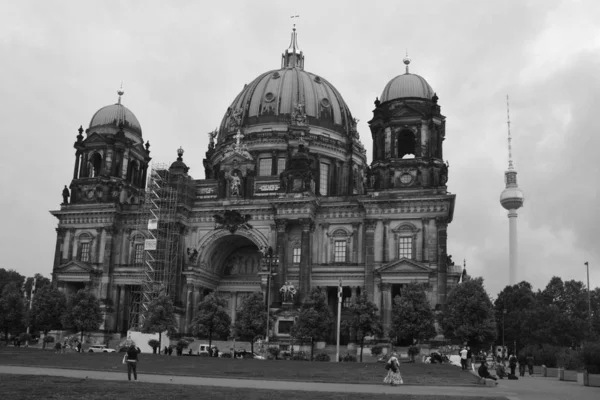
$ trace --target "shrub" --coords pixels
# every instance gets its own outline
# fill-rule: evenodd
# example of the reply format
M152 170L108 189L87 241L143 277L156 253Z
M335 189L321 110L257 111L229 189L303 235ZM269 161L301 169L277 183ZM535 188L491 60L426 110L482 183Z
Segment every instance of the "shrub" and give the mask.
M276 359L277 359L280 353L280 348L275 346L271 346L273 347L268 347L268 351L269 355L273 356L275 360Z
M230 352L223 352L225 353L221 353L220 357L223 358L232 358L232 356Z
M349 353L342 357L342 362L356 362L357 360L356 356L352 355Z
M55 340L56 339L52 336L45 336L43 341L45 342L43 343L53 343Z
M408 349L408 354L411 358L412 359L420 353L420 348L416 346L410 346Z
M378 356L382 354L383 350L383 346L381 345L375 345L371 347L371 354L375 356Z
M32 339L32 335L27 333L21 333L18 338L22 342L31 341Z
M148 345L153 348L153 354L156 354L158 347L159 349L160 343L158 340L154 339L151 339L148 341Z
M583 363L588 372L592 374L600 374L600 343L593 343L589 342L584 344L581 354Z
M329 362L330 360L330 356L324 353L318 353L314 358L315 361L322 361Z
M575 370L583 368L584 364L582 354L580 350L565 349L558 355L558 366L565 369L570 370Z
M175 347L180 350L184 350L183 349L188 347L189 346L189 342L185 340L182 339L178 341Z

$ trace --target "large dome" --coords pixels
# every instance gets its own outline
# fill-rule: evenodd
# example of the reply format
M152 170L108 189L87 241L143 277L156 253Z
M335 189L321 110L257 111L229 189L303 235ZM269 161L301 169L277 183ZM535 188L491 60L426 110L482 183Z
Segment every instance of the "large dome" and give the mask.
M129 130L141 136L142 132L141 126L135 115L128 108L121 104L121 97L123 92L119 90L119 98L117 103L103 107L96 112L91 119L89 127L90 133L94 128L104 134L106 130L102 128L110 128L111 131L118 128L122 124L123 129Z
M343 134L350 134L353 120L349 108L338 91L332 84L322 77L304 70L304 56L296 44L296 34L294 29L290 46L282 57L282 65L280 69L265 72L244 87L231 104L222 121L219 132L219 141L229 135L235 134L235 129L231 129L231 125L240 125L246 128L256 125L264 124L289 123L291 116L299 105L304 109L308 126L317 126L336 131Z
M303 103L307 118L307 124L344 132L349 128L352 118L349 108L335 87L322 77L297 68L286 68L269 71L260 75L243 89L230 106L230 110L243 109L243 126L247 126L278 122L289 122L292 113L297 104ZM225 131L232 113L228 111L221 124L221 132Z

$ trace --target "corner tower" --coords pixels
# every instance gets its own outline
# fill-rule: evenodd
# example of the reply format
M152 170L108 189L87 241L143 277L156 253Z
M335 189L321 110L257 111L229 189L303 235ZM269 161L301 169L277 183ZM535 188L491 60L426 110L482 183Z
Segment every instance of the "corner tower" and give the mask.
M448 170L449 164L443 160L443 142L445 138L445 117L441 113L437 95L427 81L422 77L409 71L410 59L407 55L403 60L405 72L388 81L380 97L376 99L372 118L369 122L373 143L373 161L367 171L367 186L370 199L364 201L366 213L377 221L373 228L373 239L367 238L367 247L372 242L376 249L378 240L383 240L382 265L374 269L376 287L379 279L383 293L384 325L388 326L391 320L387 313L392 307L393 297L400 292L400 287L409 282L406 278L408 270L414 274L410 279L419 279L429 287L428 298L432 306L444 305L447 293L455 283L459 273L447 253L447 228L453 217L455 195L447 192ZM377 262L377 254L371 260L367 254L367 266Z
M517 281L516 273L518 264L517 223L517 210L523 206L524 202L524 195L522 190L518 187L517 180L517 172L513 165L512 154L509 106L509 99L507 94L507 115L508 137L508 153L509 157L508 164L508 169L505 173L505 188L500 197L500 203L508 211L509 225L509 285L515 285Z

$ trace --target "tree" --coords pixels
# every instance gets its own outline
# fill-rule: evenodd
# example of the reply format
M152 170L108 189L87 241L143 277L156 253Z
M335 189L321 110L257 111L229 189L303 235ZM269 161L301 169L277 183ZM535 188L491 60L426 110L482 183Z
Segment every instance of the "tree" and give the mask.
M170 335L176 331L177 325L175 317L175 312L173 303L170 297L165 294L160 294L149 303L148 308L143 314L143 323L141 331L144 333L159 333L158 347L162 349L162 332L166 331Z
M441 313L439 321L445 336L451 339L458 339L462 342L467 342L472 346L477 347L486 346L492 343L496 338L497 331L494 316L494 312L492 303L483 286L483 278L474 278L453 288L448 295L446 302Z
M378 310L377 306L372 302L368 300L367 294L364 293L357 297L356 301L347 308L351 315L350 319L343 321L342 326L345 330L349 331L350 336L360 343L360 362L362 362L363 354L364 340L366 336L370 336L381 335L383 331L379 315L377 314Z
M62 328L61 320L66 310L66 299L62 292L50 286L44 286L38 290L33 300L30 312L30 324L36 329L47 335L50 330ZM43 347L45 348L46 342L44 340Z
M334 319L333 313L328 304L326 292L320 288L313 288L302 304L299 312L297 321L292 327L291 332L292 336L302 338L311 338L311 360L313 359L314 349L314 341L324 340L330 335Z
M537 302L531 284L525 281L523 281L515 285L505 287L498 295L494 303L495 312L497 324L497 337L502 338L502 318L504 318L504 333L505 343L510 347L514 343L521 347L532 343L531 340L536 340L532 332L539 326L535 315L537 306ZM502 311L507 310L506 314Z
M35 278L36 284L35 288L36 294L42 288L47 286L51 286L51 282L49 279L38 273L36 273L34 277L27 277L25 280L23 285L25 293L27 293L30 297L33 286L33 282Z
M266 321L267 313L263 296L261 292L256 292L249 295L242 304L236 315L236 320L234 324L234 328L235 334L250 341L251 345L251 351L255 352L253 347L256 336L266 336Z
M415 339L420 340L432 338L436 336L436 332L434 322L435 321L433 311L426 297L424 285L415 282L407 285L402 288L400 296L396 296L394 303L391 328L390 327L389 337L397 337L401 340L409 339L412 343Z
M70 297L67 303L67 307L62 320L63 326L72 327L81 332L81 337L80 342L83 343L84 332L94 331L98 329L102 321L102 315L98 299L87 289L80 289L79 291Z
M14 270L7 270L3 268L0 268L0 297L4 291L4 287L10 284L10 283L14 283L16 288L21 288L26 278Z
M0 328L4 331L6 343L8 344L8 337L9 331L14 333L19 328L22 326L22 321L25 314L25 306L22 294L19 290L16 283L13 281L4 286L2 291L2 295L0 298Z
M226 301L218 297L212 293L205 297L203 301L198 304L196 318L195 316L191 323L192 332L196 335L208 336L210 349L212 345L212 339L214 335L221 336L228 335L230 331L231 319L226 310L227 305Z

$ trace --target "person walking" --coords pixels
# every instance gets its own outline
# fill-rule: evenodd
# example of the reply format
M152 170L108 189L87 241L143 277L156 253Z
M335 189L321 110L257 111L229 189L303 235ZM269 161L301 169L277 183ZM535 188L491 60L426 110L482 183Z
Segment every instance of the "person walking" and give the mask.
M514 354L510 354L508 362L509 360L510 374L513 376L515 376L515 372L517 364L517 359Z
M472 369L472 359L473 355L469 345L466 347L467 351L467 369L470 370Z
M520 353L518 357L519 371L521 377L524 377L525 374L526 358L524 354L525 353Z
M386 369L389 371L383 381L385 385L386 384L390 384L392 386L396 386L400 384L403 384L403 380L400 371L400 364L396 353L392 352L390 359L386 362Z
M467 357L468 351L464 346L460 352L461 360L461 369L463 370L467 370Z
M534 369L533 371L534 363L534 358L532 354L530 352L526 358L526 362L528 367L529 375L531 377L533 377Z
M126 353L125 359L127 366L127 370L128 380L131 381L131 375L133 371L134 380L137 380L137 369L138 355L139 353L136 347L132 344L128 349Z

